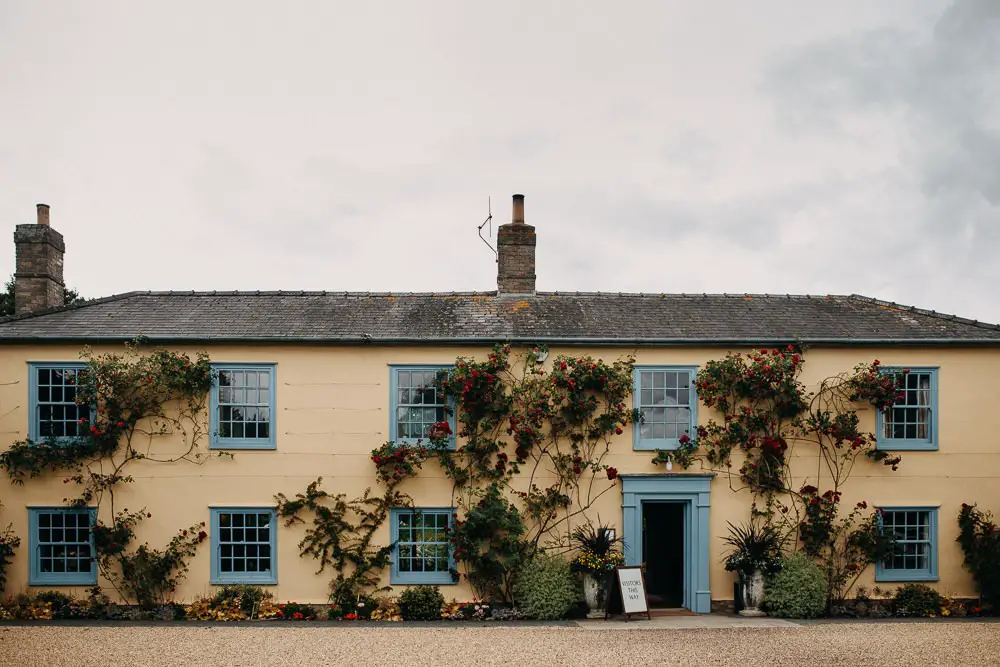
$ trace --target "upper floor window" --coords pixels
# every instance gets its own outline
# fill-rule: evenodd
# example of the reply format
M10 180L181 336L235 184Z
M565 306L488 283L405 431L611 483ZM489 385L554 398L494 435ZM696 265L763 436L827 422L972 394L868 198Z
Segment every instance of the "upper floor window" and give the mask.
M634 426L634 448L643 450L662 449L676 449L681 436L695 437L697 399L694 384L696 368L687 366L635 366L634 406L640 411L640 422Z
M937 554L937 508L929 507L882 507L881 512L882 527L894 537L894 546L892 552L882 561L876 564L876 581L933 581L938 579Z
M933 450L938 448L937 437L937 368L885 368L882 372L896 376L900 395L891 409L877 416L877 440L879 448L887 450Z
M275 425L275 364L219 364L212 367L217 371L217 378L211 394L211 447L215 449L272 449L276 448Z
M455 583L450 570L454 567L448 531L451 524L453 509L393 508L391 512L391 541L394 546L390 578L390 584L446 584Z
M78 363L30 363L29 368L29 439L34 441L83 435L90 417L90 407L76 404L78 375L87 365Z
M29 508L29 554L30 562L29 585L93 585L97 583L97 567L91 530L97 511L89 508Z
M391 366L390 441L412 444L422 441L426 444L429 429L435 422L449 421L454 432L454 422L453 415L449 415L446 400L434 387L434 381L439 371L448 369L448 366Z
M211 508L211 531L212 549L211 584L240 583L277 584L276 557L276 512L270 508Z

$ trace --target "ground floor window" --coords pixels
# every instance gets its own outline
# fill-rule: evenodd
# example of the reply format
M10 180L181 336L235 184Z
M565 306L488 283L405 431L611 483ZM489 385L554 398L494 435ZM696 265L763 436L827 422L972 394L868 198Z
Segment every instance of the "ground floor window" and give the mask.
M95 510L88 508L29 508L29 544L31 561L29 579L30 585L93 585L97 583L97 567L91 529L95 518Z
M882 527L893 536L895 542L892 552L876 565L876 581L922 581L938 579L937 562L937 508L923 507L880 507Z
M211 580L212 584L244 583L277 584L275 551L276 543L275 511L271 508L212 508L211 540L213 550Z
M453 583L452 571L454 567L449 537L453 508L396 508L391 511L391 538L394 545L390 580L392 584L444 584Z

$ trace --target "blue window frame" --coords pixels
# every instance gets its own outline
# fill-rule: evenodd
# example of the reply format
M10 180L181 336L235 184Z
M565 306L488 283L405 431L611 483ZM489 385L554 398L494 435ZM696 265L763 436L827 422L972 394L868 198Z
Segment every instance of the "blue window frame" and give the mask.
M277 584L276 551L276 511L272 508L217 507L211 509L211 536L213 553L211 571L211 584L247 583L256 584Z
M390 513L393 553L390 577L390 584L455 584L451 571L455 568L449 535L454 508L393 508Z
M210 409L211 418L210 431L211 435L210 449L276 449L275 416L275 364L214 364L213 368L216 372L216 380L211 394Z
M29 366L29 415L28 437L34 442L63 438L73 438L83 435L90 417L90 407L76 404L78 373L87 366L81 363L43 363L31 362ZM87 420L80 424L81 419Z
M422 441L426 444L428 429L436 422L447 421L454 433L455 429L454 413L432 385L439 371L448 370L452 366L438 365L392 365L390 369L390 440L394 442L412 444ZM454 447L454 436L451 441L451 447Z
M884 368L882 372L895 376L901 396L889 411L877 413L877 445L881 450L938 450L938 369L934 367L899 367L897 368Z
M938 581L938 507L880 507L882 528L892 535L895 541L893 549L882 561L876 563L876 581L896 582L923 581Z
M635 366L634 405L640 415L640 422L634 425L634 450L675 449L679 446L679 439L683 434L694 439L697 422L697 399L695 388L696 366Z
M95 585L98 581L92 530L96 516L96 508L43 507L39 508L29 508L30 585Z

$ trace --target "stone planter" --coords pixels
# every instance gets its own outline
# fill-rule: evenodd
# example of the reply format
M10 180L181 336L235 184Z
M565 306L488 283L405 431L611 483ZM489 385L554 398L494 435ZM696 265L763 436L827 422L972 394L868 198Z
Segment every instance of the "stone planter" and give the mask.
M748 577L744 577L742 582L743 604L743 608L738 613L742 616L754 617L767 616L761 609L764 601L764 579L763 574L759 569L754 571L752 575Z
M589 618L604 618L606 609L606 592L604 589L604 577L589 572L584 574L583 579L583 587L585 600L589 610L587 616Z

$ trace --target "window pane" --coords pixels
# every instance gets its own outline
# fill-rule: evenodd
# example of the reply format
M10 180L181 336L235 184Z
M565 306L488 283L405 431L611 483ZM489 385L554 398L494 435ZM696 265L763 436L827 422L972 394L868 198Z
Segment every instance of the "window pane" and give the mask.
M263 440L270 439L270 389L271 371L256 369L229 369L220 372L219 395L219 425L218 434L220 438Z
M439 398L433 386L438 370L395 369L397 392L391 397L395 399L394 407L396 416L395 424L396 430L395 438L402 440L413 440L426 438L429 427L434 423L446 419L446 406Z
M930 513L926 511L885 511L882 518L883 527L893 535L896 541L892 552L883 563L884 568L896 570L929 570L931 549L930 522Z
M398 572L442 572L448 570L448 556L450 548L446 529L450 520L450 512L418 511L394 513L398 538L396 549L396 559Z
M252 510L243 511L219 513L218 518L220 528L218 532L219 552L219 571L233 574L244 573L269 573L271 565L271 548L270 544L272 513ZM238 577L232 580L239 583ZM224 523L229 526L223 528Z
M36 530L33 536L35 547L33 556L36 560L37 571L42 573L75 575L92 573L94 565L90 559L90 530L91 515L89 511L77 511L67 510L49 512L35 511ZM68 577L65 583L80 583L76 577ZM60 583L54 579L52 583Z

